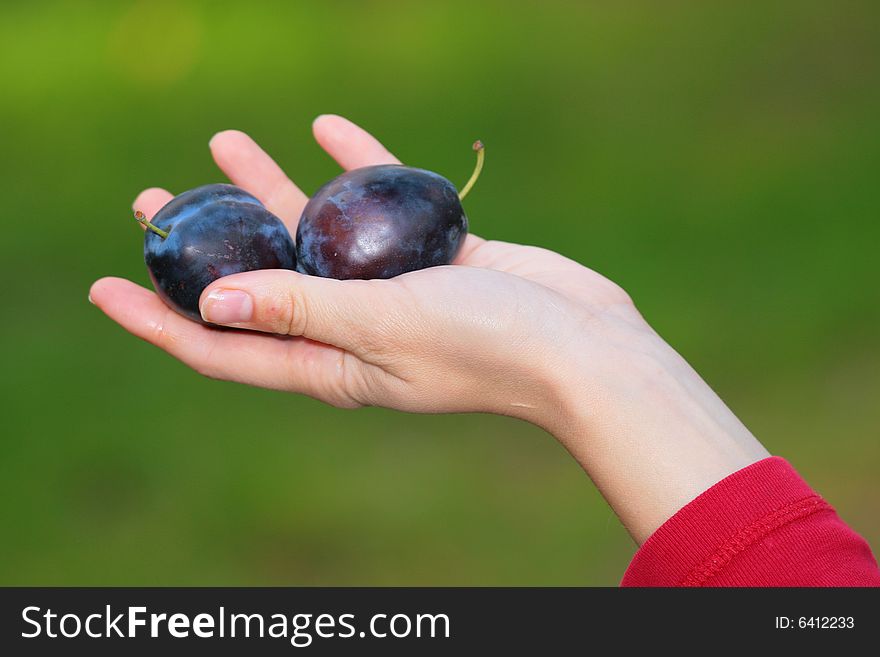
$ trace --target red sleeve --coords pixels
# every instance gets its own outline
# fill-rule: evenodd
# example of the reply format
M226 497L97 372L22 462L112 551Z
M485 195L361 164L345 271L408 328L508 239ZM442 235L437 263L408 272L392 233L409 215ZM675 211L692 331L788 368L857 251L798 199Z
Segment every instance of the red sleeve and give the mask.
M880 586L880 571L866 541L845 524L830 505L809 487L789 463L778 457L771 457L750 465L719 482L681 509L655 532L636 553L621 582L621 586Z

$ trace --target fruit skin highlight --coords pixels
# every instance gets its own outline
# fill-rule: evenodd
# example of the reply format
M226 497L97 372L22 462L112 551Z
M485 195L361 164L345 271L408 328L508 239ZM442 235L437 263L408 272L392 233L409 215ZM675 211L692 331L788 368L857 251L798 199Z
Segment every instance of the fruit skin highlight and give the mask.
M296 269L295 245L282 221L266 209L254 196L235 186L226 184L213 184L196 188L178 195L157 212L150 223L140 215L135 217L148 228L144 241L144 258L153 284L158 294L167 305L184 316L204 324L199 311L199 299L203 290L216 279L236 273L260 269Z

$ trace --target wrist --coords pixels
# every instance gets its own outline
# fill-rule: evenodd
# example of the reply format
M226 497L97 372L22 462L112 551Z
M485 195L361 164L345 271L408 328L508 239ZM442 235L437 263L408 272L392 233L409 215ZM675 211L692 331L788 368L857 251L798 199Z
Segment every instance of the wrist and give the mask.
M689 365L642 320L629 317L624 321L613 319L590 327L564 361L566 365L555 369L550 386L555 401L538 423L557 437L591 477L637 542L642 542L679 509L714 484L734 472L768 456L766 450Z

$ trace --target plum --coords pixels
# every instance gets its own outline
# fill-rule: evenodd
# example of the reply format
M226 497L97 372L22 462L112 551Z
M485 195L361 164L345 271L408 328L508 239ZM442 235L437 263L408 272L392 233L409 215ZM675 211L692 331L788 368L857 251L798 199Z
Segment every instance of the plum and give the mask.
M147 227L144 243L144 258L153 284L160 298L175 311L193 320L203 323L199 310L199 299L203 290L216 279L235 273L259 269L296 269L295 246L288 231L280 219L268 211L254 196L236 186L225 184L212 184L193 189L178 195L158 211L150 222L139 212L135 217Z
M410 271L451 263L459 251L468 231L468 220L460 202L472 187L482 168L484 149L479 141L472 146L477 153L477 164L470 180L460 194L450 181L435 172L399 165L382 165L363 167L346 172L322 186L308 202L301 216L296 235L298 271L307 274L339 279L365 279L390 278Z

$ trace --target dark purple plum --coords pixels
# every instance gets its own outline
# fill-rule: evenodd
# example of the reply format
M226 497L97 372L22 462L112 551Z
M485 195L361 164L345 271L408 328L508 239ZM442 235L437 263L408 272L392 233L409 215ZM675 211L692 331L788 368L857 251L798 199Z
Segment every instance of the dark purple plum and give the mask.
M216 279L235 273L260 269L296 269L295 246L284 224L254 197L240 188L225 184L211 184L179 194L167 204L148 222L141 215L136 218L147 227L144 244L144 258L155 289L166 304L184 316L203 323L198 305L201 292Z
M378 165L351 170L323 185L307 203L300 220L296 237L298 270L307 274L339 279L386 279L411 271L451 263L459 251L468 231L468 220L460 202L476 180L483 162L483 145L479 141L473 146L478 154L477 167L461 195L449 180L434 172L400 165Z

